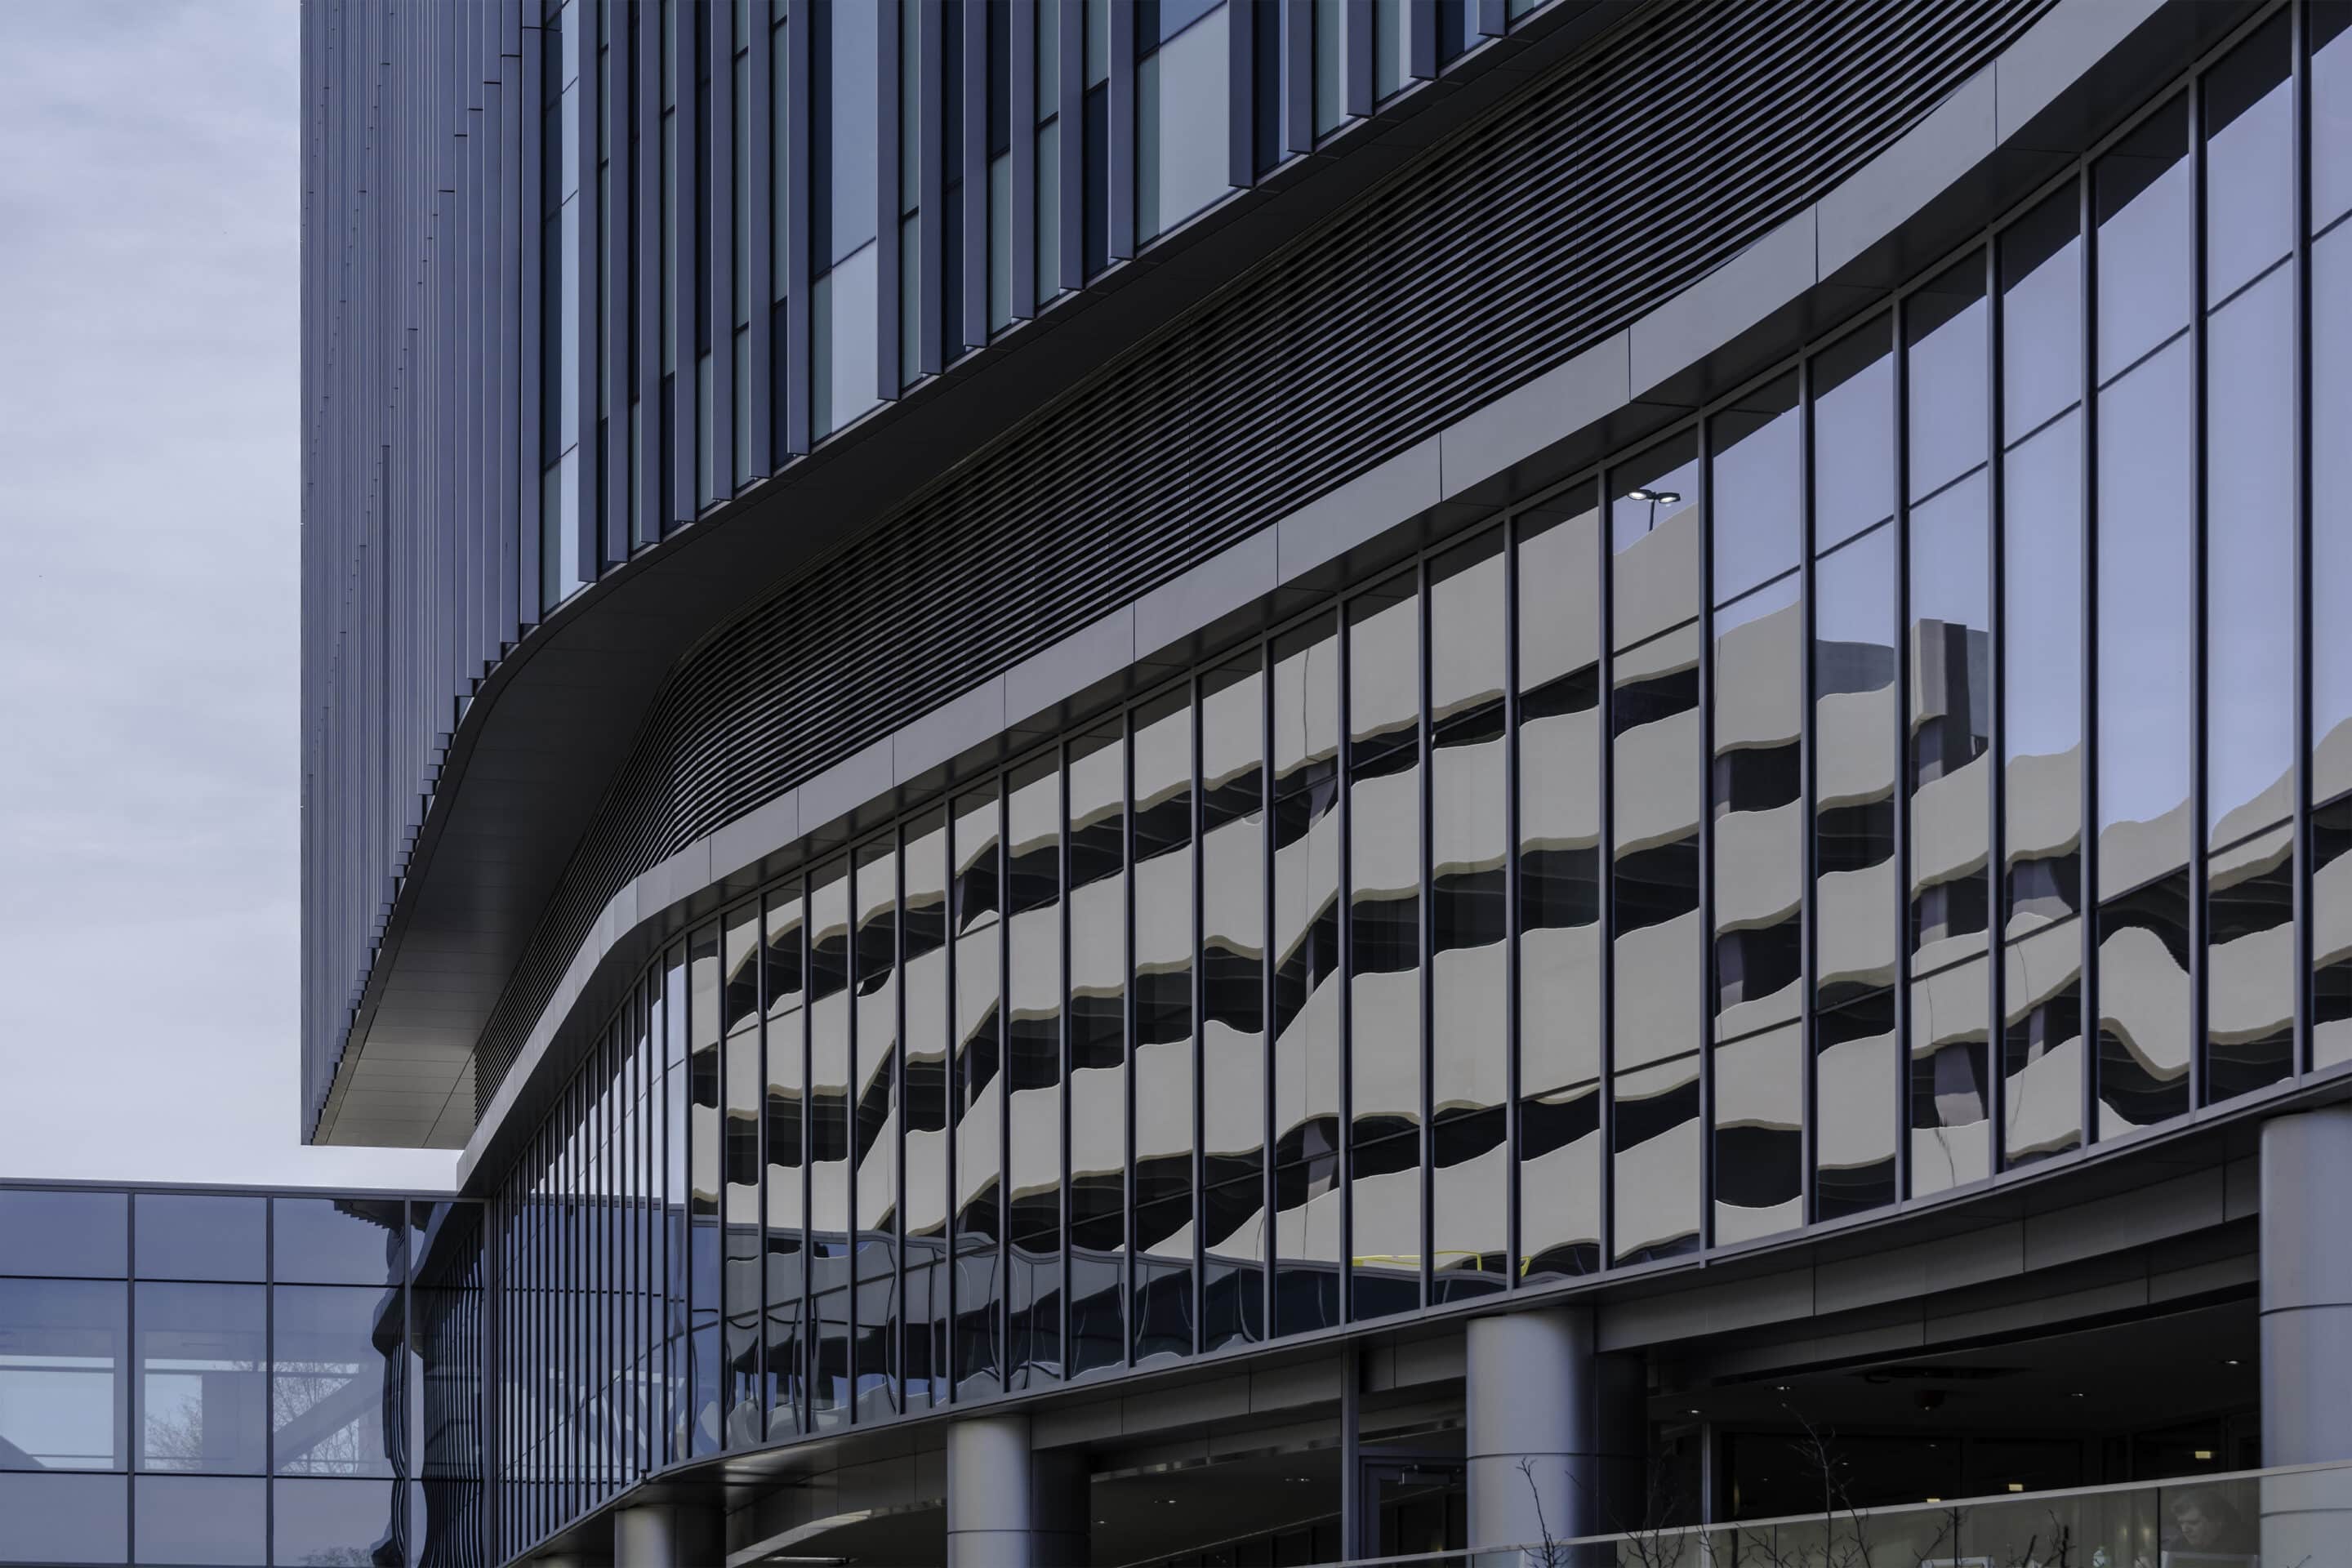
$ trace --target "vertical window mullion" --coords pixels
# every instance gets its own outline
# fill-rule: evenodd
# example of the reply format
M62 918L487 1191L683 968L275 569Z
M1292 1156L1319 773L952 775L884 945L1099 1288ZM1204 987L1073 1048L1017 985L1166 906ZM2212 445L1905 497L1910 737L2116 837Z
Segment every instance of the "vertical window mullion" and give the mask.
M2208 521L2205 447L2208 431L2208 356L2207 135L2204 74L2192 75L2188 89L2189 211L2191 216L2189 351L2190 411L2187 468L2189 516L2189 601L2192 634L2189 639L2189 803L2190 845L2188 922L2190 1065L2189 1074L2189 1103L2192 1111L2209 1100L2207 915L2208 863L2212 836L2209 816L2207 585L2206 553ZM2085 1017L2085 1059L2095 1059L2096 1014ZM2085 1142L2095 1136L2097 1121L2085 1120ZM2092 972L2086 967L2084 994L2093 997ZM2090 472L2090 441L2086 439L2085 471ZM2086 1114L2096 1114L2096 1102L2086 1100ZM2085 416L2095 399L2085 393Z
M1108 16L1109 72L1108 87L1108 260L1113 265L1131 258L1135 253L1136 207L1136 7L1113 4Z
M2007 851L2006 682L2007 632L2005 608L2006 454L2002 438L2003 321L1997 237L1988 237L1983 257L1986 318L1987 547L1989 563L1987 596L1989 709L1987 754L1992 763L1987 792L1989 820L1986 896L1988 915L1988 1080L1992 1142L1990 1170L1997 1176L2006 1166L2008 1100L2006 989L2008 946L2002 895L2002 868Z
M2292 913L2294 985L2290 1071L2300 1082L2310 1060L2313 1026L2314 942L2311 875L2313 597L2312 593L2312 366L2311 170L2312 79L2309 3L2291 6L2293 94L2294 342L2293 441L2294 673L2293 782Z
M2099 368L2097 355L2098 225L2091 168L2086 160L2076 175L2080 308L2077 349L2082 369L2080 468L2082 560L2078 617L2081 670L2080 903L2083 912L2081 987L2084 1007L2084 1080L2081 1116L2085 1146L2098 1137L2101 1012L2100 984L2099 823L2098 776L2100 764L2098 621L2099 610ZM2192 1005L2190 1094L2195 1104L2202 1052L2202 929L2201 855L2192 855L2189 942ZM2201 574L2201 538L2192 531L2191 559L2192 605L2200 602L2195 584ZM2201 773L2201 726L2192 721L2191 754L2192 780ZM2192 713L2199 710L2201 679L2191 678ZM2192 807L2192 823L2202 823L2201 806ZM2202 637L2191 636L2192 648L2201 646Z
M1614 712L1615 557L1608 504L1612 491L1611 471L1603 468L1597 476L1600 506L1597 671L1598 795L1600 832L1596 864L1598 960L1597 1162L1599 1170L1597 1210L1598 1269L1616 1268L1615 1184L1615 1119L1616 858L1614 805L1616 775Z
M875 0L877 30L876 163L877 338L875 396L888 403L902 393L900 300L903 258L899 238L907 195L901 191L902 50L919 47L919 40L903 37L904 9L898 0Z
M1894 1202L1898 1207L1912 1196L1910 1096L1912 1053L1910 899L1913 872L1911 812L1913 783L1908 752L1913 667L1910 536L1912 509L1907 434L1909 429L1909 362L1906 298L1897 296L1888 319L1892 373L1891 423L1893 495L1896 647L1895 689L1905 710L1895 727L1893 791L1894 902L1889 913L1897 935L1894 970L1895 1166ZM1806 441L1806 460L1810 462L1811 440Z
M1517 515L1507 515L1503 523L1503 740L1505 966L1504 1033L1505 1065L1506 1253L1504 1290L1516 1290L1522 1282L1526 1258L1521 1222L1524 1199L1522 1172L1522 973L1521 832L1519 605L1519 526Z
M779 88L778 112L785 116L785 254L783 258L784 342L771 349L785 358L783 451L773 455L779 461L806 454L811 447L813 425L811 268L812 221L812 108L813 5L804 1L786 20L786 74Z

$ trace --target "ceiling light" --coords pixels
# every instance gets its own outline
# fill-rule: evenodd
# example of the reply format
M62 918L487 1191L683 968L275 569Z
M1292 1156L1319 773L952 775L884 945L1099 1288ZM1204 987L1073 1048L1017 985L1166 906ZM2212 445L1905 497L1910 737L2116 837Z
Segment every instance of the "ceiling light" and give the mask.
M2242 1364L2240 1359L2234 1358L2224 1359L2223 1365L2235 1367Z
M1775 1391L1783 1393L1790 1391L1790 1385L1785 1384L1775 1385Z
M1929 1504L1936 1504L1939 1503L1943 1500L1940 1497L1935 1496L1928 1496L1924 1500Z
M2214 1451L2208 1449L2199 1449L2194 1451L2194 1458L2200 1461L2210 1461L2214 1457Z
M2012 1493L2018 1493L2025 1491L2024 1484L2013 1481L2007 1484L2007 1490Z

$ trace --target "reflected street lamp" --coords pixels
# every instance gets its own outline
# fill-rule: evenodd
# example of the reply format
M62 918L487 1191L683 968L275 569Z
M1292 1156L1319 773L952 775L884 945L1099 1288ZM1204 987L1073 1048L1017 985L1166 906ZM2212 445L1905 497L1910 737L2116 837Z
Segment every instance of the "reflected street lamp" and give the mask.
M1626 499L1648 503L1650 510L1645 532L1654 531L1657 508L1661 503L1671 504L1679 502L1682 498L1678 492L1643 488L1638 488L1628 492Z

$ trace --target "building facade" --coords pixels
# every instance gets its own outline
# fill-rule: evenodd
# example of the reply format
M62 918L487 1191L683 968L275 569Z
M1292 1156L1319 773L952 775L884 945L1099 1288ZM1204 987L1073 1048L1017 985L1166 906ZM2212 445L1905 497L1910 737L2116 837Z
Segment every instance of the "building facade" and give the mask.
M2284 1468L2352 1462L2352 1260L2329 1200L2352 1170L2352 535L2343 438L2352 398L2352 9L2334 0L1948 0L1931 5L1463 0L313 5L305 7L305 1133L318 1141L462 1147L463 1200L480 1205L480 1554L489 1562L1303 1563L1804 1512L1832 1475L1854 1507L2263 1471L2252 1493L2185 1492L2101 1548L2352 1562L2342 1495Z

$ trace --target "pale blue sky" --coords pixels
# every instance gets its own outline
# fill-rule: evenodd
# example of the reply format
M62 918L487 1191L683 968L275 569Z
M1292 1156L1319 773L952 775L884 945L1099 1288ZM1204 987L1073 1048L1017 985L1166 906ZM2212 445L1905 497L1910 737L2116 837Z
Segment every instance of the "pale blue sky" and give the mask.
M111 0L12 0L0 11L0 1175L445 1186L455 1166L447 1152L305 1150L298 1137L298 20L293 5Z

